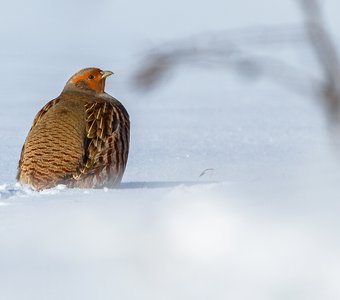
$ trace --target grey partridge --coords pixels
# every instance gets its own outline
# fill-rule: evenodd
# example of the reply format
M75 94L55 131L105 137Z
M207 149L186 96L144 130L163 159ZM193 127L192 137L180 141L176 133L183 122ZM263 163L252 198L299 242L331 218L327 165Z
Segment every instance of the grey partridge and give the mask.
M87 68L78 72L68 80L61 94L55 99L47 103L37 114L23 146L18 168L17 180L21 183L29 185L38 190L54 187L59 184L64 184L69 187L88 188L115 187L120 184L127 163L129 147L130 122L128 113L122 104L116 99L104 92L106 78L114 73L94 68Z

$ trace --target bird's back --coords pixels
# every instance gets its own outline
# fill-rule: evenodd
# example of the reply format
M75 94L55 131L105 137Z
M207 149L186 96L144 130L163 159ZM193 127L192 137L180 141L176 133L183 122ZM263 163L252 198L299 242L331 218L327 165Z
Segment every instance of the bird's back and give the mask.
M32 185L38 189L49 187L65 181L73 175L80 164L83 158L85 124L81 121L84 117L84 103L77 101L68 101L61 99L43 114L32 127L26 139L22 152L19 168L18 178L22 183L26 183ZM36 118L39 118L39 113Z

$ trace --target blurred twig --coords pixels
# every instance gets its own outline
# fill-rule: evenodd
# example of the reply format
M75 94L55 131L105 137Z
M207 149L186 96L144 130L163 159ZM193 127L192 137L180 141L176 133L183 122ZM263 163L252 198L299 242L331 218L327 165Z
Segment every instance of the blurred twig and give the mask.
M198 177L198 179L199 179L209 173L210 173L210 178L212 175L212 173L216 170L213 168L208 168L204 170L203 170Z
M257 45L266 46L277 46L281 47L285 44L290 45L295 45L304 44L306 41L304 32L300 25L301 24L284 24L280 25L267 25L247 27L210 32L197 34L184 38L177 39L162 43L159 45L158 50L162 51L166 49L192 46L193 44L197 46L206 45L212 45L222 47L225 43L248 47Z
M339 124L340 120L340 69L339 54L333 41L325 26L325 22L322 15L319 0L299 0L305 17L305 26L308 38L318 60L323 76L322 90L323 94L321 95L326 112L331 123Z

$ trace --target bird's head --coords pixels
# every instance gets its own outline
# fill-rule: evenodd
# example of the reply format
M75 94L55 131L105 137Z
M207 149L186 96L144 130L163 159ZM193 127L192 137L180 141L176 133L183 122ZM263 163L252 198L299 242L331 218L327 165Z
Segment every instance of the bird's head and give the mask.
M97 93L104 93L105 81L107 77L114 73L110 71L103 71L97 68L86 68L81 70L72 76L68 81L65 86L64 90L77 90L90 92Z

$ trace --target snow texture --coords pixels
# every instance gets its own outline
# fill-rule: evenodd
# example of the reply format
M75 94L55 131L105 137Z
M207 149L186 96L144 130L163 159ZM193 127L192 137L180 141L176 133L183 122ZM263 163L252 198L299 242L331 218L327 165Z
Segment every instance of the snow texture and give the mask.
M2 5L0 33L1 37L0 59L2 67L0 125L0 257L0 300L113 299L224 299L340 299L339 181L340 177L339 162L334 158L322 109L311 99L297 95L260 77L256 82L242 79L224 69L181 68L159 88L149 93L137 92L131 84L131 78L143 51L162 42L202 32L263 24L276 24L300 21L299 11L294 1L176 1L63 1L14 1ZM22 145L36 113L45 103L59 94L68 78L80 68L94 66L116 72L107 82L106 91L123 102L131 116L131 149L127 169L120 189L84 190L59 187L39 193L17 185L15 179L17 164ZM296 52L273 47L268 49L291 62L315 68L312 55L303 45ZM336 0L324 3L330 27L336 36L340 24L336 13L340 8Z

